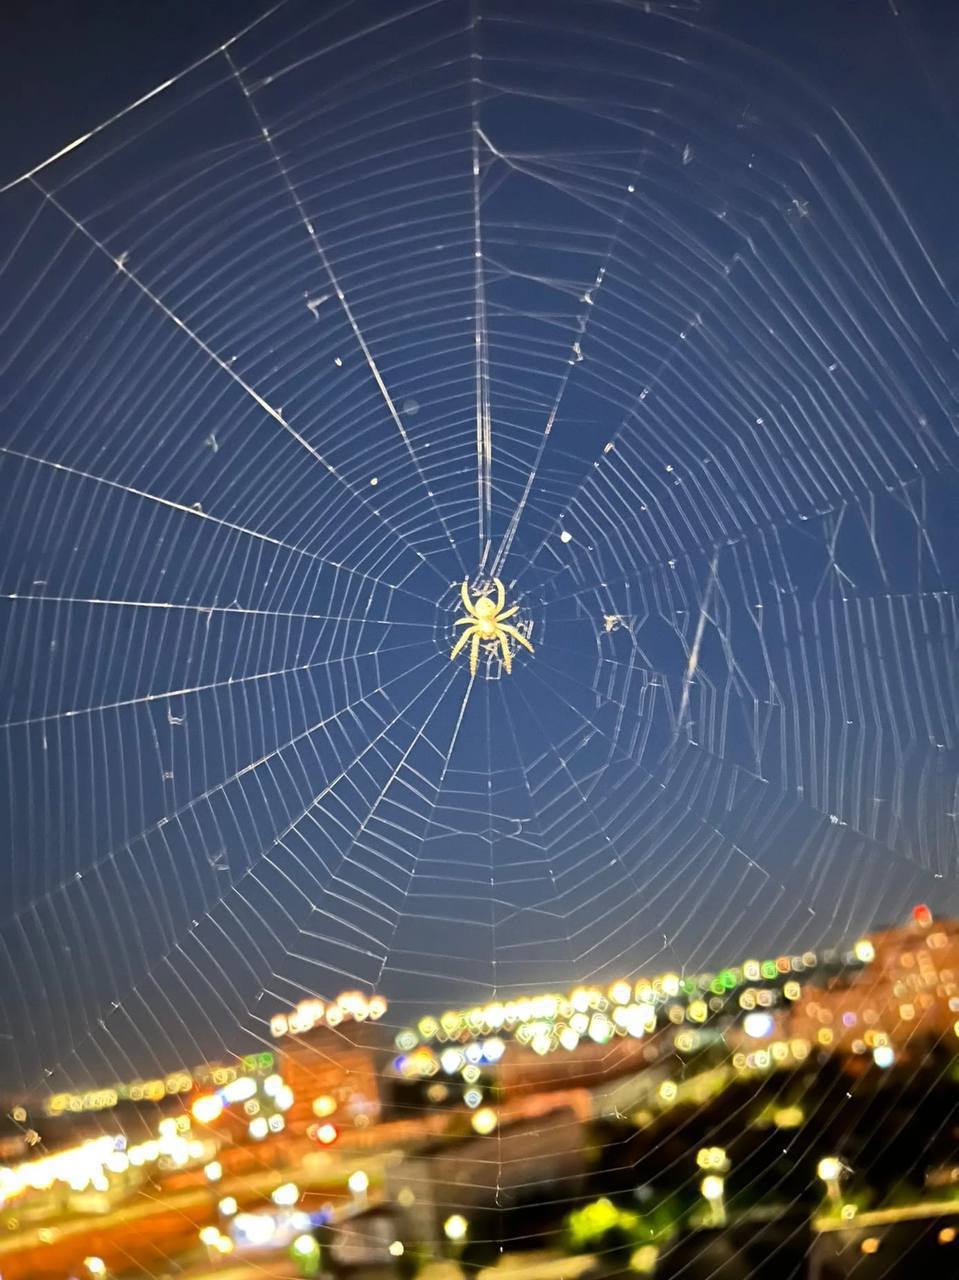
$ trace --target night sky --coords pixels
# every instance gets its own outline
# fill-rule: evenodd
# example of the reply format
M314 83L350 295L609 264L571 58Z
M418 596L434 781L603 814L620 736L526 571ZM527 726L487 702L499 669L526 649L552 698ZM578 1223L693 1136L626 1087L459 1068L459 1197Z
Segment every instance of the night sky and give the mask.
M15 1090L63 1088L245 1051L265 1036L268 1015L305 995L381 989L398 1024L417 1009L817 946L902 917L914 901L957 910L956 434L959 417L955 155L959 18L941 4L853 3L381 3L220 5L24 4L4 20L0 170L2 500L0 681L5 771L0 1079ZM465 578L475 600L497 576L535 653L450 663ZM114 121L52 164L40 162L114 115Z

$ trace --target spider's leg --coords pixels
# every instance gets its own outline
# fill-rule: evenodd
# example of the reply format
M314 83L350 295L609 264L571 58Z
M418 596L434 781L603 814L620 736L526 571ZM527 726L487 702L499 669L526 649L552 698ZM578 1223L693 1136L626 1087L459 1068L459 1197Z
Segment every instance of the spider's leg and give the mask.
M451 660L455 659L464 648L471 636L471 631L465 631L460 637L456 643L450 655ZM478 632L477 637L478 640Z
M473 637L470 655L470 667L471 675L475 677L478 665L481 636L478 629ZM465 636L470 633L464 633Z
M462 618L454 621L453 626L462 625L471 626L476 624L473 618Z
M464 579L461 588L461 596L463 604L468 614L475 617L476 615L474 606L470 598L468 586L468 579Z
M507 674L511 674L511 664L512 658L508 642L506 637L500 630L498 638L503 657L503 663Z
M505 589L500 579L496 578L493 581L497 592L496 607L496 613L500 613L504 607L506 598Z
M508 609L505 612L496 614L496 621L498 622L511 617L519 612L520 606L516 605Z
M534 648L528 639L524 636L512 625L506 624L501 627L502 631L509 635L527 649L530 653L534 653Z

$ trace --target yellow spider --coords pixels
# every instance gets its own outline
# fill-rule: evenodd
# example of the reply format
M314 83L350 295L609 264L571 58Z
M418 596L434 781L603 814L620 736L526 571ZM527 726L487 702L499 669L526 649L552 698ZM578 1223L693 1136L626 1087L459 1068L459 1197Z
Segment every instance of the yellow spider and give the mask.
M470 640L470 672L475 676L478 667L480 644L485 641L499 642L506 673L511 673L512 656L508 636L533 653L533 646L514 626L506 625L505 620L520 612L518 604L504 611L506 599L505 589L500 579L492 579L497 593L495 601L490 596L482 596L474 603L470 598L468 580L464 580L461 589L461 597L468 616L456 620L453 625L467 627L454 646L450 656L454 660Z

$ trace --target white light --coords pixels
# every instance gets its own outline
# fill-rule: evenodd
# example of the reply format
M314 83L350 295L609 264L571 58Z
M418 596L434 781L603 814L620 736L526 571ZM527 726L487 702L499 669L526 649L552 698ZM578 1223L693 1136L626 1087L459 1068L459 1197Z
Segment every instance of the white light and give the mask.
M460 1050L452 1048L445 1049L440 1058L442 1069L448 1074L455 1074L463 1066L464 1056Z
M212 1182L218 1181L222 1178L223 1170L220 1161L213 1161L205 1166L204 1172L208 1180Z
M95 1256L89 1256L84 1259L84 1266L91 1277L104 1277L107 1273L106 1265L102 1258Z
M405 1249L402 1241L398 1240L394 1240L389 1246L388 1249L390 1255L397 1258L403 1256Z
M494 1131L497 1126L498 1121L496 1113L492 1108L483 1108L475 1113L471 1119L472 1126L475 1132L482 1136L488 1135Z
M217 1095L207 1095L196 1099L192 1108L193 1117L201 1124L209 1124L213 1122L223 1113L223 1099Z
M297 1203L300 1196L300 1192L298 1186L294 1183L290 1182L277 1187L272 1194L272 1200L277 1206L291 1207Z
M236 1215L238 1207L237 1200L231 1195L220 1200L218 1207L221 1214L227 1217Z
M237 1231L241 1233L251 1245L256 1246L268 1244L275 1234L276 1226L272 1217L268 1215L256 1214L242 1214L235 1219Z
M348 1177L348 1186L350 1191L356 1195L361 1195L365 1194L369 1186L369 1179L367 1174L362 1170L356 1170Z
M833 1182L839 1178L842 1170L842 1165L838 1158L834 1157L824 1157L819 1162L817 1168L817 1173L820 1179L826 1182Z
M269 1130L269 1126L267 1121L263 1116L258 1116L249 1124L248 1129L249 1136L255 1140L260 1140L266 1137Z
M448 1217L444 1223L444 1233L449 1240L454 1241L460 1241L465 1238L468 1230L468 1221L461 1215L455 1214Z
M875 1065L883 1069L887 1069L893 1065L895 1061L895 1052L892 1046L888 1045L879 1045L873 1051L873 1058Z
M302 1234L294 1239L292 1246L292 1250L297 1257L304 1258L312 1257L317 1252L318 1248L317 1243L313 1236L308 1234Z
M263 1083L263 1090L266 1095L270 1097L275 1097L280 1089L284 1086L283 1078L278 1074L272 1074L265 1079Z
M572 535L568 530L563 530L560 535L560 540L564 543L569 543L572 539Z
M199 1238L202 1243L208 1246L215 1246L219 1240L220 1236L220 1231L218 1227L214 1226L206 1226L199 1231Z
M702 1193L705 1199L710 1202L714 1202L722 1199L724 1188L724 1179L717 1175L709 1175L703 1178L700 1187Z
M254 1096L257 1090L256 1081L250 1077L241 1077L227 1084L220 1092L221 1098L228 1103L242 1102Z
M773 1018L767 1013L758 1011L747 1014L743 1021L743 1029L746 1035L755 1039L762 1039L771 1035L774 1028Z

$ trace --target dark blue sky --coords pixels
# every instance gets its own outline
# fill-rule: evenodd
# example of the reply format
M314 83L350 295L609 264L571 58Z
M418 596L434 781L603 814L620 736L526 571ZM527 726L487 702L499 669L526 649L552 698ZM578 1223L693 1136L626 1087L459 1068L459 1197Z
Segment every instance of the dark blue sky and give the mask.
M6 183L172 75L177 83L0 198L6 357L0 370L4 765L9 777L1 960L19 975L4 1003L3 1077L27 1086L107 1076L247 1048L283 1002L356 985L385 989L398 1020L418 1007L641 971L737 961L743 950L802 949L901 914L918 897L954 911L956 835L955 583L957 371L954 251L957 21L942 6L881 3L774 5L479 4L477 24L461 1L389 7L361 0L343 6L288 5L182 77L259 9L163 6L32 5L8 21L1 110L18 121L0 156ZM494 564L537 649L508 675L485 659L476 681L448 660L462 577L479 586ZM491 431L490 551L478 536L477 404Z

